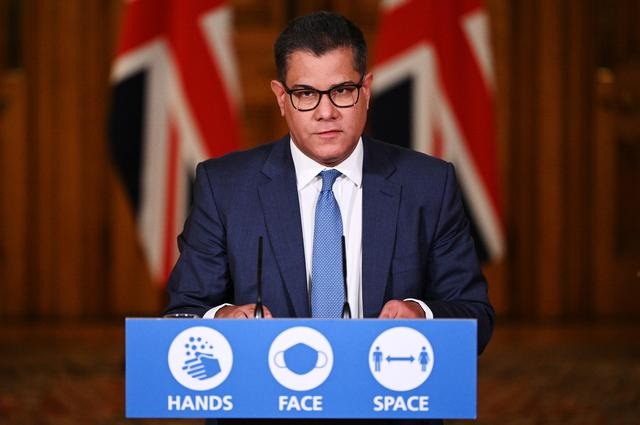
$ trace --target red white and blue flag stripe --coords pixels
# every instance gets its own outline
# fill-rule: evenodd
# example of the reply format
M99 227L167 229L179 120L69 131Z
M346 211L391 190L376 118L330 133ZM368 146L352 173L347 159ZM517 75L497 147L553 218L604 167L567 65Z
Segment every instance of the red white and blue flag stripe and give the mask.
M184 1L180 0L132 0L125 3L121 32L111 76L113 86L112 107L109 125L110 150L135 212L139 237L152 277L158 283L165 282L177 257L176 237L184 223L190 202L190 187L196 164L204 159L220 155L239 148L238 102L240 94L231 40L231 12L225 1L217 0Z
M502 218L493 101L495 87L489 36L488 16L481 0L384 0L374 59L373 103L369 119L370 130L376 137L451 161L456 167L480 257L484 260L499 259L504 251L504 232Z

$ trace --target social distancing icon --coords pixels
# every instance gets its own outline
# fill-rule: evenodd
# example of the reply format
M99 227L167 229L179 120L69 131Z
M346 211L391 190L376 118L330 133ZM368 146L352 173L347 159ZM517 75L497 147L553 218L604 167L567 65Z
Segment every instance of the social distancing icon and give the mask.
M423 384L430 375L434 362L434 356L432 346L424 335L416 330L408 327L395 327L382 332L371 345L369 353L369 363L372 376L385 388L396 391L408 391L416 388Z

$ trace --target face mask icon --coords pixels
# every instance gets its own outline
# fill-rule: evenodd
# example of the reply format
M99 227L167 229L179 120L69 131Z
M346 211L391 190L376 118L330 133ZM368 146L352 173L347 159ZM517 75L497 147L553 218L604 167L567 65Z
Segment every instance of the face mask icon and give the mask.
M298 343L285 350L277 352L274 357L274 362L277 367L282 368L286 368L295 373L301 375L305 374L316 368L323 368L327 363L327 356L324 352L316 350L308 345L303 343Z

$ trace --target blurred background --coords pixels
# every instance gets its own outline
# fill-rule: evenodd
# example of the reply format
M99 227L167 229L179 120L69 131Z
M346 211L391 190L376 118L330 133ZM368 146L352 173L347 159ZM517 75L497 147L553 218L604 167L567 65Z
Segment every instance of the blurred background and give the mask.
M640 117L640 3L636 0L523 0L485 0L493 78L491 115L497 180L495 196L502 249L489 256L484 267L498 320L495 338L480 360L479 424L631 424L640 421ZM128 421L123 418L123 317L160 315L165 298L161 271L155 274L139 238L135 202L108 136L120 76L116 58L127 52L124 2L117 0L0 0L0 347L0 420L1 424L150 423L154 421ZM230 0L230 32L238 86L228 88L238 123L237 144L229 148L251 148L287 133L268 84L275 76L271 47L278 33L291 18L321 8L340 12L363 28L374 63L379 57L384 10L378 0ZM143 20L128 26L132 30L154 26ZM157 1L153 7L164 8L169 2Z

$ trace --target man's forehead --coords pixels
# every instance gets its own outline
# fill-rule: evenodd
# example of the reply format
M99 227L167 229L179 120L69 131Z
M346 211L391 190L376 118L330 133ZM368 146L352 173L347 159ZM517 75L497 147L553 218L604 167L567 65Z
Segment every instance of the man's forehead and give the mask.
M353 59L354 51L353 47L349 46L337 46L337 47L319 52L314 50L310 48L299 48L295 49L290 52L289 56L299 53L317 58L325 57L336 53L341 54L349 54Z
M354 79L354 74L358 74L355 64L353 53L353 49L349 47L341 47L318 54L310 50L302 49L295 50L287 57L286 70L285 75L288 81L292 77L297 79L303 77L309 78L314 75L326 76L327 72L338 75L339 74L348 80Z

